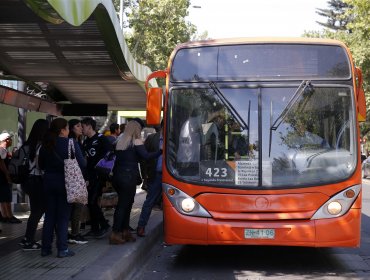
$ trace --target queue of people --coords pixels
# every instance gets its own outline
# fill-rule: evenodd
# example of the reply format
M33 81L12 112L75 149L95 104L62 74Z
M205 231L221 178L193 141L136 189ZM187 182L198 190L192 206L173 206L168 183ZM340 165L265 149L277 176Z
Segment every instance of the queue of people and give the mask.
M57 257L61 258L74 256L76 254L68 248L68 244L87 244L89 238L99 239L105 237L111 227L105 217L100 204L103 189L106 183L96 172L95 165L110 151L114 151L116 158L111 184L117 193L118 199L113 218L113 224L108 243L116 245L137 241L133 230L129 224L131 211L136 193L137 181L141 178L139 162L147 161L154 170L154 177L150 177L148 193L136 231L136 236L145 237L145 227L155 202L160 194L162 142L162 133L153 134L155 141L149 145L142 140L141 133L145 125L141 119L137 118L131 120L124 127L114 124L110 126L111 134L109 138L96 131L96 121L89 116L81 120L77 119L67 120L63 118L56 118L49 125L48 121L40 119L35 122L31 130L28 138L23 145L27 145L29 152L29 175L25 182L21 184L22 191L29 196L30 212L24 237L19 243L24 251L41 250L41 256L48 256L52 254L52 245L55 236L56 240ZM64 160L68 158L68 147L69 139L73 139L75 151L74 155L85 179L88 193L88 204L68 203L65 185ZM0 136L0 190L1 222L7 222L18 223L23 222L15 217L7 205L11 205L11 180L6 167L11 155L8 150L12 143L12 135L4 131ZM83 214L87 206L88 212L90 229L86 234L81 235L81 223L87 221ZM35 238L37 226L44 214L41 245ZM68 232L69 224L71 230Z

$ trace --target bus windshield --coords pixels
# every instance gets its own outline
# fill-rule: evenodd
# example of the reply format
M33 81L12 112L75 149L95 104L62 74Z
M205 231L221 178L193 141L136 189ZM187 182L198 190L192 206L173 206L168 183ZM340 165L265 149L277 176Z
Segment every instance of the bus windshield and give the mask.
M249 87L244 84L217 84L217 88L213 88L211 84L205 83L203 87L172 87L169 94L167 164L168 170L178 179L196 184L236 188L279 188L300 187L332 183L348 178L353 172L356 166L355 131L355 118L351 87L344 85L334 85L313 84L301 94L296 94L299 84L257 86ZM221 92L223 97L230 104L226 106L217 90ZM294 102L289 104L294 96Z

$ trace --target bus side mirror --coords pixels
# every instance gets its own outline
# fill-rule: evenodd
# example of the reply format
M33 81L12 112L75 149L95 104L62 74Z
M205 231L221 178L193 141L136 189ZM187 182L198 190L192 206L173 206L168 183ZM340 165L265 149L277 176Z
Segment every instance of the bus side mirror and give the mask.
M356 90L357 100L358 122L365 122L366 120L366 101L365 94L363 88L363 82L362 73L361 69L356 67L355 70L356 70L357 84Z
M167 76L167 71L165 70L159 70L161 71L156 71L150 74L147 78L145 83L146 95L147 100L146 101L146 121L147 125L152 125L156 126L160 125L161 121L162 98L162 88L155 87L151 88L149 88L149 81L153 78L166 78Z
M151 88L147 91L146 110L146 121L147 125L154 125L156 126L160 124L161 120L162 97L162 88Z

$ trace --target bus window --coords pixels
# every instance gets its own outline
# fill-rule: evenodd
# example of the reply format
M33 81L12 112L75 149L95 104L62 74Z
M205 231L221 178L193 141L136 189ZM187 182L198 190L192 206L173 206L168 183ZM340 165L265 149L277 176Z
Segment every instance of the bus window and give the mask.
M213 89L172 89L170 96L171 101L170 114L178 117L172 118L169 124L169 147L168 154L170 170L175 174L187 180L218 185L224 184L239 185L258 186L258 123L257 94L255 89L240 89L220 88L230 104L226 106ZM241 174L248 172L245 178ZM235 119L237 113L239 120Z
M334 88L314 86L314 89L310 95L303 95L282 120L281 124L274 130L269 128L270 118L274 120L280 115L291 96L285 89L263 89L263 98L264 110L262 128L264 137L271 139L263 144L263 161L270 167L265 170L272 170L271 181L265 183L274 186L286 186L288 181L290 185L304 185L328 183L347 178L351 175L356 165L356 156L354 152L355 138L352 124L354 117L354 113L352 109L352 100L349 88L341 87Z

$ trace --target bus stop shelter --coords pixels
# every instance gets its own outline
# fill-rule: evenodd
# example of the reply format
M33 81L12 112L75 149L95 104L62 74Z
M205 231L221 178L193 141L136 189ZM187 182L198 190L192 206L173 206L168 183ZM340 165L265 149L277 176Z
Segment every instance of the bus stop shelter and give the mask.
M19 80L24 82L27 87L25 94L3 87L0 91L0 103L6 104L21 108L48 113L57 111L61 115L103 115L109 110L145 110L145 96L144 83L146 76L152 72L149 68L136 62L129 50L124 38L117 14L111 0L1 0L0 5L0 80ZM36 98L41 99L39 106L31 97L40 82L48 85L47 90Z

